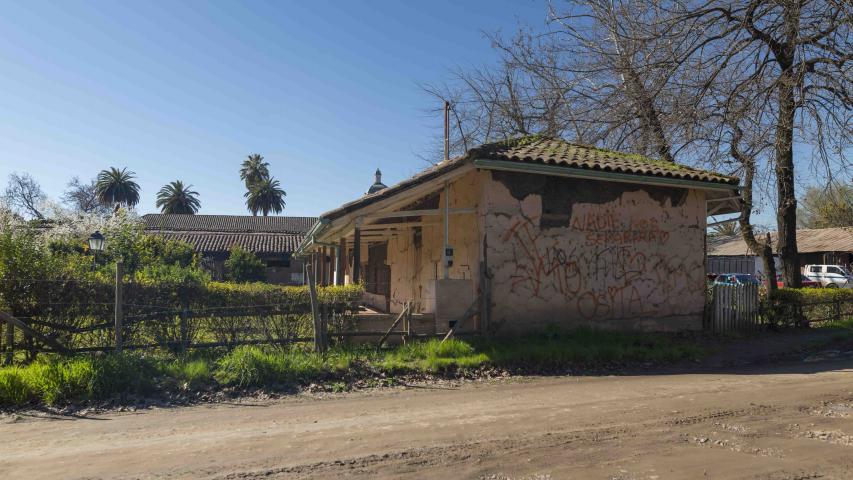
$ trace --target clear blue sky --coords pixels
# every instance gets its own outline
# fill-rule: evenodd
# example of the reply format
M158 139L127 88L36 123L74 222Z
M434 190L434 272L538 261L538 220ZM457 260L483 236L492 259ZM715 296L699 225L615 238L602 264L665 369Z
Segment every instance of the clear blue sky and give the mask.
M163 184L178 179L191 183L200 194L202 213L246 214L238 172L240 161L254 151L264 155L287 192L286 215L316 215L363 194L371 183L374 169L380 167L390 185L426 166L417 155L429 149L438 122L424 112L432 100L419 89L418 83L441 82L453 66L488 63L496 58L481 31L513 31L519 21L538 26L545 21L546 7L543 1L490 0L409 2L395 1L227 2L0 2L0 182L14 171L33 174L50 197L57 199L72 176L90 179L111 165L136 171L142 191L139 213L155 212L154 195Z

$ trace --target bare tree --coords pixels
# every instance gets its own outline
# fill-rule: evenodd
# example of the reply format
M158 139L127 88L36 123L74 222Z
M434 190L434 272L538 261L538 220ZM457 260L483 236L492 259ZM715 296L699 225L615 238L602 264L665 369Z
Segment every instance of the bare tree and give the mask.
M9 207L17 212L40 220L45 218L40 209L42 204L47 199L37 181L27 173L20 174L13 172L9 177L8 183L5 191L4 198Z
M799 286L801 282L796 240L796 210L794 146L795 140L814 145L820 165L832 176L832 160L841 160L843 169L849 167L838 153L850 145L853 77L850 66L853 55L851 32L852 6L848 1L825 0L674 0L657 3L659 14L650 24L666 35L694 36L702 40L677 61L683 71L701 72L692 86L708 93L713 85L714 95L702 96L711 115L725 116L735 99L748 105L747 110L772 127L767 133L772 145L772 163L776 186L778 245L786 285Z
M93 179L87 182L81 181L79 177L75 177L67 184L67 188L62 197L64 203L76 211L84 213L95 213L105 215L110 213L113 210L99 201L96 186L96 180Z
M550 23L544 32L521 31L509 42L492 39L502 58L501 68L455 72L455 90L444 96L457 106L460 137L479 140L492 134L550 133L587 143L740 173L744 179L744 199L738 223L746 241L757 252L765 252L770 246L756 238L750 224L759 186L775 184L766 196L775 198L779 250L787 285L799 286L800 276L796 243L796 214L794 142L816 147L809 169L831 179L835 172L850 169L842 153L851 143L852 80L851 3L841 0L572 0L559 10L550 7ZM537 121L554 119L556 127Z

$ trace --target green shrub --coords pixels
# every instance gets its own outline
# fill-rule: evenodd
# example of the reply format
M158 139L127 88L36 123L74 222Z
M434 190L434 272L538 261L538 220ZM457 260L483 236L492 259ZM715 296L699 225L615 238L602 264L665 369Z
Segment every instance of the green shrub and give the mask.
M782 326L794 326L807 321L812 322L834 320L838 321L853 316L853 289L827 288L807 288L795 289L785 288L776 290L770 293L765 301L764 308L765 315L770 323Z
M254 346L240 346L220 359L213 377L221 384L244 387L270 385L301 380L306 380L317 376L326 370L322 356L316 354L297 351L284 352L276 350L267 350Z
M0 368L0 406L5 406L22 405L34 400L38 399L37 391L36 393L28 383L24 381L21 371L18 367L12 367Z
M226 273L228 278L233 281L242 283L249 282L259 282L264 280L265 276L265 266L261 260L253 253L246 250L239 246L235 245L230 250L228 259L225 262Z
M409 343L397 349L386 355L381 364L386 369L390 371L405 371L409 370L437 372L452 366L460 368L470 368L479 366L489 361L487 354L476 352L473 346L466 342L456 339L450 339L443 343L437 339L432 339L425 342L415 342Z
M95 375L92 386L92 394L94 398L106 398L117 395L143 394L153 390L156 369L152 360L140 354L132 353L112 353L98 358L95 364Z
M167 361L162 368L162 373L166 376L175 380L189 389L196 389L213 383L213 366L211 361L205 358L196 358L194 359L183 358L172 361Z

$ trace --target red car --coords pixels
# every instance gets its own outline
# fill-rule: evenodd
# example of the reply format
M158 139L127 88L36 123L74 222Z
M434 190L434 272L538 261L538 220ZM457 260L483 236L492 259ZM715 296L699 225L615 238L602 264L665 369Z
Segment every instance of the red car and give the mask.
M805 277L802 277L801 282L803 288L820 288L821 286L820 282L815 281L809 279ZM777 274L776 281L778 288L784 288L784 281L782 276Z

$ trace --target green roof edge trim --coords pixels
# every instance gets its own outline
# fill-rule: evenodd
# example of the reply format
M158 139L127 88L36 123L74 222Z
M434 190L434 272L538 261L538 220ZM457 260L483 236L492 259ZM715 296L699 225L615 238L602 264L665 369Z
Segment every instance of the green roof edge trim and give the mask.
M652 185L719 190L738 190L738 185L713 182L647 175L643 175L578 168L555 165L527 163L501 160L475 159L473 163L475 167L491 170L499 170L552 175L577 178L600 180L607 180L631 183L639 183Z
M328 224L329 220L320 216L317 221L305 235L302 241L292 256L299 257L305 257L305 248L314 243L315 236Z

